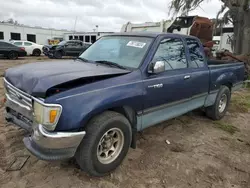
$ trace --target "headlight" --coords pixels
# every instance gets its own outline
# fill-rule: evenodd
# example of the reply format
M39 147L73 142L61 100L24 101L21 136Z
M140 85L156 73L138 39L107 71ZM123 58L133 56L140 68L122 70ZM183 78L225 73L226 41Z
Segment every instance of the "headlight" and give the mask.
M34 101L33 105L34 113L34 119L37 123L41 124L48 130L54 130L61 114L62 110L62 109L61 105L55 104L43 104L39 102L35 101Z

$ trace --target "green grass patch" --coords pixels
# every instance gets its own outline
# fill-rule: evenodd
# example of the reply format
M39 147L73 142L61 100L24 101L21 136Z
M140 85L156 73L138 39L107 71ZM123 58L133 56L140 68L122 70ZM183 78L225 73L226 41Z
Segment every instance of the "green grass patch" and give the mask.
M243 92L237 93L236 94L232 96L231 101L230 107L229 108L229 112L236 112L247 113L250 108L250 93L248 89L247 92Z
M228 123L227 123L220 121L214 121L213 124L215 125L213 126L222 130L231 134L235 134L233 133L238 132L241 131L236 127Z
M37 60L42 60L42 58L37 58Z

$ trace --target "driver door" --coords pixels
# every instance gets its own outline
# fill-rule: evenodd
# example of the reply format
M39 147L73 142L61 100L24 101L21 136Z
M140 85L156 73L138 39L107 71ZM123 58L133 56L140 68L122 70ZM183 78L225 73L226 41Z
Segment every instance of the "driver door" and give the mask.
M152 62L160 61L165 63L165 71L159 73L153 74L149 74L144 80L144 85L146 92L144 96L144 106L142 122L142 129L143 129L149 126L171 118L188 111L188 108L184 104L191 99L192 95L191 91L189 87L190 83L190 75L191 73L187 66L188 64L186 56L185 49L182 39L178 38L171 38L163 38L162 39L154 56Z

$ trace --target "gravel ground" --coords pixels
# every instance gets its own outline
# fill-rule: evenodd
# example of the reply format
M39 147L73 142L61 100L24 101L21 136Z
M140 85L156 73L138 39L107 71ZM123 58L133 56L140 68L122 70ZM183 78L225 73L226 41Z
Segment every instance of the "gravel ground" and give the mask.
M147 129L138 135L137 149L130 149L128 155L120 167L110 175L102 178L97 178L91 177L81 171L73 161L49 162L39 160L28 152L22 142L22 138L28 133L19 128L8 123L4 119L4 108L1 101L0 108L0 187L5 188L23 188L27 187L52 188L58 187L63 188L76 188L80 187L89 188L95 187L104 188L129 187L140 188L184 188L188 187L201 188L250 188L250 182L250 114L248 111L250 97L248 90L242 90L234 94L232 98L233 102L229 111L224 119L218 122L214 122L204 116L203 112L199 111L189 113L184 116L163 123ZM25 63L49 60L43 57L39 58L28 57L13 61L0 59L0 74L3 75L5 69ZM14 161L16 166L29 156L26 163L21 169L13 171L9 171L9 167ZM0 88L1 100L4 96L2 82L1 79Z

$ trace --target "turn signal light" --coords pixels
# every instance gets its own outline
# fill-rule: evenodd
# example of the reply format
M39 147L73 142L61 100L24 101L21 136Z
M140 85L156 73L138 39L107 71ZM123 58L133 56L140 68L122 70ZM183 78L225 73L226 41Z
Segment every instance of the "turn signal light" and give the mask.
M57 116L57 110L51 110L50 113L50 123L54 123Z

